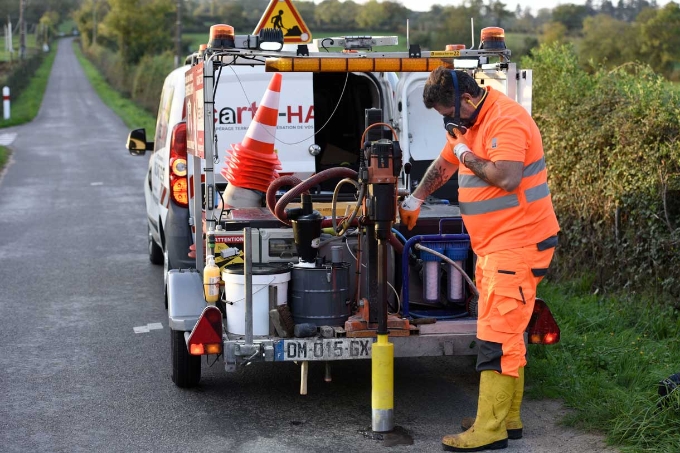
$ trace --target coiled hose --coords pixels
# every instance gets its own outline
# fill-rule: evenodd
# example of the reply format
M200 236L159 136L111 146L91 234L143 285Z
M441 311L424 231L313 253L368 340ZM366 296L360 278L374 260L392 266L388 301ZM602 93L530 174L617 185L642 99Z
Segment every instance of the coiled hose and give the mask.
M317 185L323 181L334 178L345 179L350 178L357 179L357 171L343 167L336 167L327 169L312 176L303 181L296 177L291 175L282 176L274 180L270 185L266 193L266 204L268 208L276 218L285 224L290 226L290 222L287 217L285 210L290 201L304 193L309 193L309 189ZM397 254L401 255L404 247L402 242L397 239L394 235L390 233L388 240ZM279 199L276 203L276 194L279 189L285 186L293 186ZM322 223L322 229L333 225L333 219L324 219ZM352 224L357 226L358 222L357 219L353 219Z

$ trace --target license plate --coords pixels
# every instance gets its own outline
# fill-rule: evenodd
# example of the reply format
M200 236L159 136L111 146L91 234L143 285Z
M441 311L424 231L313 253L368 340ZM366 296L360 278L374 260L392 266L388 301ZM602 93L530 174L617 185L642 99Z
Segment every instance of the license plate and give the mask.
M371 353L372 339L368 338L337 338L333 339L314 339L306 340L302 339L288 340L280 340L275 345L275 360L280 361L298 361L305 360L309 361L320 360L336 360L359 359L366 359L371 357Z

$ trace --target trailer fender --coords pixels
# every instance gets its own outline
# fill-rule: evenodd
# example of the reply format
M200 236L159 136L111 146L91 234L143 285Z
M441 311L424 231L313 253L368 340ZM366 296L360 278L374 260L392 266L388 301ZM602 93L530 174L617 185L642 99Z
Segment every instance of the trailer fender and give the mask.
M194 269L185 269L179 270L175 269L168 272L168 308L169 326L171 330L190 331L193 329L206 306L206 302L204 298L202 281L200 273Z

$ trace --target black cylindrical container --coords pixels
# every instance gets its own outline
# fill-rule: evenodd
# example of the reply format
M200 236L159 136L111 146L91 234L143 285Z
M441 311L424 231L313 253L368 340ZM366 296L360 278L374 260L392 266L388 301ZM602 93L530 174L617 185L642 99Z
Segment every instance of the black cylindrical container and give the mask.
M301 216L291 222L293 228L294 240L300 261L311 263L315 262L318 253L318 249L320 242L321 230L321 226L323 218L316 210L310 215Z
M349 293L349 263L344 262L316 267L307 267L293 266L291 274L291 286L289 304L293 318L296 324L305 323L312 323L318 326L343 326L350 314Z

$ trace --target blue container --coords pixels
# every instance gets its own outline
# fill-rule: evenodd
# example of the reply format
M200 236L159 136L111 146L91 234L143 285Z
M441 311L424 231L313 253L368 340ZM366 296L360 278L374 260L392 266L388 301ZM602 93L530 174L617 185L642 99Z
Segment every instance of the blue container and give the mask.
M441 293L440 285L441 275L441 258L427 251L420 250L420 256L423 261L423 300L430 303L439 302ZM431 249L439 253L444 254L445 248L445 244L440 242L422 242L421 245Z
M465 301L466 295L466 286L464 278L456 268L447 262L448 276L447 301L454 303L460 303ZM452 241L445 244L445 254L448 258L460 264L463 269L469 253L470 241Z

